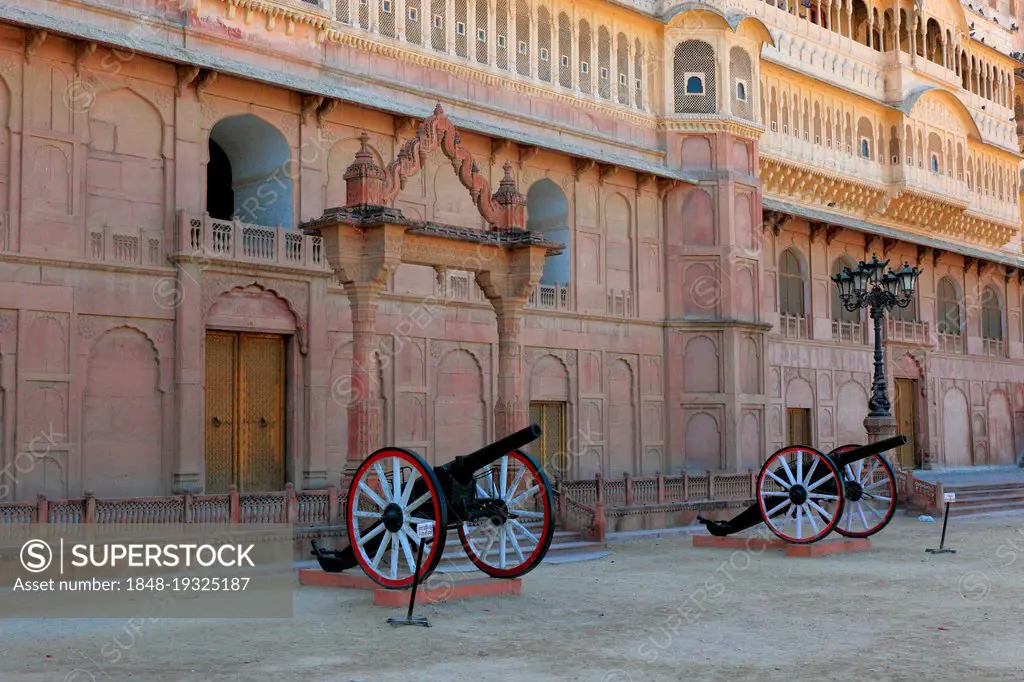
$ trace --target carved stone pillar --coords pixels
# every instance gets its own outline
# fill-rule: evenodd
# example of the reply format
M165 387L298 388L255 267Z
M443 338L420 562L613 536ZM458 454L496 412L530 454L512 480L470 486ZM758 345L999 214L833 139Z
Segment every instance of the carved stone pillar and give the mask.
M523 388L521 360L522 356L521 333L524 318L523 309L532 290L540 280L548 247L538 244L532 244L508 251L506 261L492 270L481 270L476 273L477 282L493 306L496 316L498 339L498 394L494 412L495 422L495 437L500 438L526 426L527 413Z
M202 305L201 266L191 263L180 263L173 293L178 297L175 313L176 356L175 361L175 420L177 459L173 475L172 492L177 494L202 492L205 469L204 450L204 383L203 347L205 334Z
M380 294L384 284L376 282L349 282L344 285L349 300L353 327L352 362L347 384L348 403L348 442L346 468L347 473L354 471L360 462L380 446L380 427L381 423L379 375L375 351L376 335L376 320Z
M526 426L527 413L523 391L521 333L523 322L523 310L525 299L502 298L492 301L496 314L498 337L498 396L494 411L495 437L500 438Z

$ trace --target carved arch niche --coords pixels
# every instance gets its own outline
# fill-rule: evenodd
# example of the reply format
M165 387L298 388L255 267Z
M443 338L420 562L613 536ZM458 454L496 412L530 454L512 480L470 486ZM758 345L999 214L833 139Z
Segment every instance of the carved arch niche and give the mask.
M300 282L265 281L259 278L214 275L203 279L202 309L206 327L240 331L260 331L268 333L295 334L299 343L300 352L306 354L308 341L307 332L308 284Z
M136 329L119 327L106 331L93 345L88 360L82 424L82 487L101 497L126 497L159 495L164 493L167 465L162 456L163 407L164 395L160 390L160 373L157 348L148 337Z
M160 113L150 101L127 87L114 91L100 94L89 111L88 132L88 154L86 180L87 223L94 231L106 226L129 237L136 237L148 263L152 259L159 263L159 254L151 255L148 239L156 240L157 250L163 239L164 212L166 189L163 152L164 124ZM86 255L97 257L104 254L97 252L97 240L104 239L101 232L91 233Z
M276 294L252 283L247 286L234 288L220 295L209 309L206 321L207 327L212 328L245 331L256 331L285 334L294 334L297 328L297 318L289 306L288 302Z
M454 348L443 353L437 362L434 379L433 405L434 447L429 460L434 465L442 464L458 455L464 455L483 446L487 431L485 385L482 364L476 355L466 349Z

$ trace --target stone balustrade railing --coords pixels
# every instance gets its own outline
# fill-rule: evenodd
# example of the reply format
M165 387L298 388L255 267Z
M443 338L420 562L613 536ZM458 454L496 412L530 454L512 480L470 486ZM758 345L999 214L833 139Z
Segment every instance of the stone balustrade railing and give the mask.
M635 298L632 291L626 290L612 290L608 291L607 312L610 315L622 317L631 317L636 314L635 307Z
M752 470L744 473L717 473L709 471L703 474L656 475L652 477L634 477L627 473L621 479L607 480L599 474L592 479L558 481L556 485L559 515L563 528L579 531L591 539L602 541L606 524L605 515L621 513L625 510L635 513L646 511L656 512L665 505L704 504L712 502L731 502L747 504L754 500L756 487L756 473Z
M570 291L570 284L538 284L531 293L527 302L527 307L549 310L572 310Z
M1006 357L1006 351L1005 342L1001 339L982 338L983 346L982 353L987 356L994 357Z
M857 345L865 343L864 334L864 325L860 322L850 321L832 320L832 332L833 340L838 343L852 345Z
M962 334L937 333L938 343L938 348L939 352L953 354L962 354L964 351L964 343Z
M782 314L779 318L778 333L785 338L804 339L810 338L809 330L808 317L801 315L792 315Z
M180 212L178 221L176 241L177 257L214 258L257 264L266 264L324 271L331 270L324 251L322 237L280 227L269 227L245 223L237 220L220 220L211 217L207 214L197 215Z
M98 229L89 229L86 256L90 260L139 265L164 265L165 258L162 247L161 235L137 228L115 228L106 226Z
M298 491L289 483L282 492L239 493L233 485L227 494L199 495L188 494L172 496L109 499L97 498L88 492L83 498L51 500L40 494L35 502L0 503L0 525L32 523L79 524L237 523L338 524L342 522L341 511L345 495L340 495L333 484L322 490Z
M932 341L930 334L930 326L928 322L914 321L894 319L889 317L886 322L886 339L892 341L896 341L921 345L931 345Z

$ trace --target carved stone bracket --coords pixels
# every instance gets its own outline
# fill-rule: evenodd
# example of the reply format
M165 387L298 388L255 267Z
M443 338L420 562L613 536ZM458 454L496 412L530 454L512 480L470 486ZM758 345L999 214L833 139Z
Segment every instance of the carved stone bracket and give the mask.
M918 245L916 251L917 251L916 260L916 265L920 267L927 257L932 251L931 247L924 246L922 245Z
M936 267L942 255L946 252L942 249L936 248L932 250L932 265L933 269Z
M305 94L302 94L302 101L301 118L303 122L308 122L310 115L321 107L324 101L325 97L321 95Z
M30 63L33 55L48 37L48 32L40 29L31 29L27 31L25 48L24 52L25 62Z
M500 155L507 153L511 145L511 141L507 139L497 138L491 139L490 150L490 164L495 164Z
M74 67L76 75L80 76L83 63L97 50L98 44L92 41L77 41L75 45L75 54Z
M887 237L883 237L881 241L882 243L883 257L888 257L888 254L893 250L900 240L893 238Z
M647 186L652 185L656 185L657 176L653 174L649 173L638 172L636 178L638 191L642 191Z
M525 164L535 157L540 152L540 147L530 145L528 146L520 146L519 153L518 165L521 170Z
M831 245L835 238L842 229L842 227L826 223L811 223L811 240L814 241L823 238L826 245Z
M880 236L871 234L865 234L865 245L866 259L870 253L876 253L882 249L882 239Z
M618 170L618 166L607 164L598 164L599 185L603 185L607 179L615 174Z
M201 71L200 66L190 65L177 65L177 72L176 94L180 97L185 89L192 86Z
M788 214L782 212L770 210L764 210L762 214L762 227L765 232L770 231L776 238L781 232L782 225L789 219Z
M574 176L576 180L580 180L582 176L588 173L596 167L596 163L593 159L573 158L573 166Z
M671 178L659 178L658 183L658 190L659 198L663 199L670 192L683 184L682 182L677 179Z
M414 118L406 116L396 116L394 123L394 138L397 144L403 138L415 133L417 121Z
M197 80L195 82L195 87L197 99L202 99L202 93L212 85L215 83L218 77L218 72L210 70L203 69Z
M1016 268L1012 266L1004 266L1004 282L1008 283L1013 277L1015 273L1019 275L1020 271Z
M974 267L978 264L978 260L976 257L968 256L963 256L963 270L967 271Z
M326 118L338 108L341 104L339 100L331 98L327 98L319 105L316 114L318 125L321 129L325 124Z

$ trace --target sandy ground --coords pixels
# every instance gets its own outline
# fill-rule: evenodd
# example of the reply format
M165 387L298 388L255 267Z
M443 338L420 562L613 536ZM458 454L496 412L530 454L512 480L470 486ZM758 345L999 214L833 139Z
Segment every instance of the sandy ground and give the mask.
M946 544L957 549L956 555L929 556L923 549L938 545L940 526L900 514L865 553L798 559L772 550L758 552L694 549L686 537L614 546L612 555L596 561L542 566L524 579L523 596L481 599L422 607L433 628L390 628L384 621L402 612L372 606L371 593L296 586L293 619L248 621L172 620L144 623L133 632L124 620L0 620L0 681L5 682L78 682L140 680L147 682L352 681L372 682L514 680L534 681L637 682L650 680L767 681L799 680L867 682L917 680L969 682L1024 681L1024 515L953 519Z

